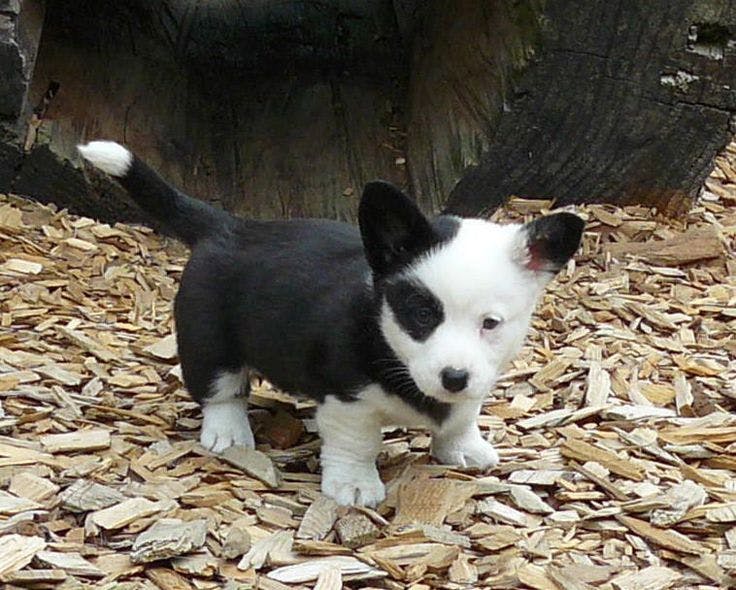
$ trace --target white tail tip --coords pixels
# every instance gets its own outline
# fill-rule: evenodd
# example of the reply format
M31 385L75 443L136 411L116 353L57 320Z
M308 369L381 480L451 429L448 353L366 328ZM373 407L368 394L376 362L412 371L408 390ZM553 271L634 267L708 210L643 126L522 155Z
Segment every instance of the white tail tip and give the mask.
M106 173L116 177L123 177L128 172L133 160L133 156L131 152L121 145L115 142L109 141L93 141L83 145L78 145L77 148L82 156L93 165Z

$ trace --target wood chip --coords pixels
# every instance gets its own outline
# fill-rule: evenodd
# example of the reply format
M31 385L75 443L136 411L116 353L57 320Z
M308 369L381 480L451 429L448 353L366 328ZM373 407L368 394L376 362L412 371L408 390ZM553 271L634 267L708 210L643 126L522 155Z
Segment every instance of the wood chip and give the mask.
M605 250L615 257L620 257L626 255L634 255L650 263L672 266L721 257L723 253L723 249L717 233L710 229L693 229L673 238L659 241L650 241L645 243L635 242L608 245Z
M0 274L27 274L38 275L43 269L43 265L39 263L18 259L10 259L0 265Z
M92 481L80 479L58 495L65 509L75 512L84 512L98 510L109 507L122 502L124 497L121 493L111 488Z
M8 490L14 495L31 500L35 502L42 502L47 500L53 496L59 491L60 487L47 479L37 476L27 471L23 471L14 475L11 479Z
M248 552L252 546L252 542L250 534L247 528L243 521L237 521L233 523L229 529L222 547L221 555L228 559L234 559L240 557Z
M281 475L274 465L270 458L262 452L239 445L228 448L218 456L226 462L243 471L247 474L261 481L270 487L275 488L279 486L281 479Z
M97 511L91 514L91 519L94 524L106 530L119 529L139 519L156 514L172 507L172 502L163 500L157 502L153 502L145 498L130 498L110 507Z
M0 515L12 515L27 511L41 508L43 506L35 501L20 497L14 495L0 490Z
M194 587L187 581L185 577L173 570L161 567L156 567L145 570L146 577L160 590L193 590Z
M45 450L51 453L66 453L76 451L88 451L108 448L111 443L110 431L98 429L90 430L83 430L62 434L54 434L46 435L41 437L41 443Z
M342 590L343 586L342 573L340 569L334 566L321 570L313 590Z
M562 443L561 451L562 455L582 462L591 461L596 461L614 473L633 480L640 481L644 479L643 470L632 461L622 459L610 451L591 445L580 440L572 439L568 439Z
M21 586L25 586L40 587L47 584L57 584L67 579L67 573L59 569L33 569L13 572L0 577L0 580L12 585Z
M338 506L336 502L330 498L320 495L308 508L296 533L296 538L302 539L323 540L332 528L336 520Z
M612 587L616 590L664 590L672 587L682 576L678 573L666 567L654 566L650 566L638 572L629 572L622 574L611 580Z
M85 559L78 553L73 552L65 553L50 551L41 551L36 554L36 558L45 565L62 570L69 574L77 576L100 578L106 575L100 569Z
M618 514L615 518L635 533L656 544L671 550L691 554L699 554L705 550L701 545L674 531L655 527L644 521L628 516Z
M316 580L323 571L330 569L338 569L342 575L360 575L363 580L367 577L382 577L382 572L353 557L347 556L335 556L305 562L295 565L274 569L267 574L268 577L283 583L304 583Z
M397 526L411 524L429 524L435 526L440 526L450 512L460 509L472 495L476 488L471 484L450 480L428 479L417 478L402 484L399 490L397 512L393 524Z
M207 532L207 522L203 519L186 522L179 519L165 519L157 520L148 530L139 535L133 544L130 558L133 563L143 563L165 559L186 554L196 550L204 545Z
M338 520L335 525L335 529L342 544L351 548L357 548L372 542L379 536L379 530L367 516L358 512L351 512Z
M46 547L46 543L42 538L33 536L24 536L16 534L9 534L11 535L0 536L0 575L4 575L8 573L17 571L28 565L35 556Z

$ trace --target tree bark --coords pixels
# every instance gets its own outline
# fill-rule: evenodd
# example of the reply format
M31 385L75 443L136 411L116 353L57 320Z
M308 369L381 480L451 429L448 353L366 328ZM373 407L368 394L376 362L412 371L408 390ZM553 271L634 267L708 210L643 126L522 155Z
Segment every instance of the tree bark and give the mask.
M426 208L471 215L494 209L510 196L556 198L560 204L584 202L645 203L675 212L692 202L719 151L731 137L730 120L736 109L736 6L727 0L590 0L585 2L556 0L351 0L201 3L194 0L0 0L0 191L19 192L106 220L144 220L142 215L114 183L84 168L73 147L80 141L103 138L124 142L185 191L244 215L265 218L311 216L353 219L364 182L380 176L408 188Z
M464 215L495 208L511 195L535 198L555 198L558 205L587 202L642 203L675 213L690 205L711 169L714 157L732 137L731 119L736 107L736 4L723 0L672 0L596 2L488 2L471 0L434 4L422 29L434 41L431 51L415 50L410 112L419 131L409 135L409 152L415 190L424 202ZM428 93L427 80L442 91ZM450 113L449 124L440 122Z

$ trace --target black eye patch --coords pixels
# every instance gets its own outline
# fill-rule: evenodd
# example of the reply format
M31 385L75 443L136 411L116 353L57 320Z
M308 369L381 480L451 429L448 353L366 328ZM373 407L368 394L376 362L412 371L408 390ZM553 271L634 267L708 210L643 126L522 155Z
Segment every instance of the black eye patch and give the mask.
M442 304L426 287L411 280L401 280L387 285L385 289L386 300L391 308L397 321L404 331L417 341L423 341L427 339L438 325L442 323L444 316Z

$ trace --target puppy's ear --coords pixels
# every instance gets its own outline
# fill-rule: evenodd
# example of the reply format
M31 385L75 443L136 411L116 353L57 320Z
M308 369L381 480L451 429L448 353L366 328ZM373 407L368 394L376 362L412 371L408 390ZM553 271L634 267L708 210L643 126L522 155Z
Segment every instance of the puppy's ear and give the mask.
M359 208L359 224L366 257L374 273L379 276L394 272L407 264L420 253L430 248L435 240L434 233L428 220L410 198L392 184L382 181L372 181L365 186Z
M519 244L517 261L529 270L537 272L544 272L553 274L558 272L576 252L580 244L585 224L581 218L571 213L563 212L539 218L522 226L519 231Z

